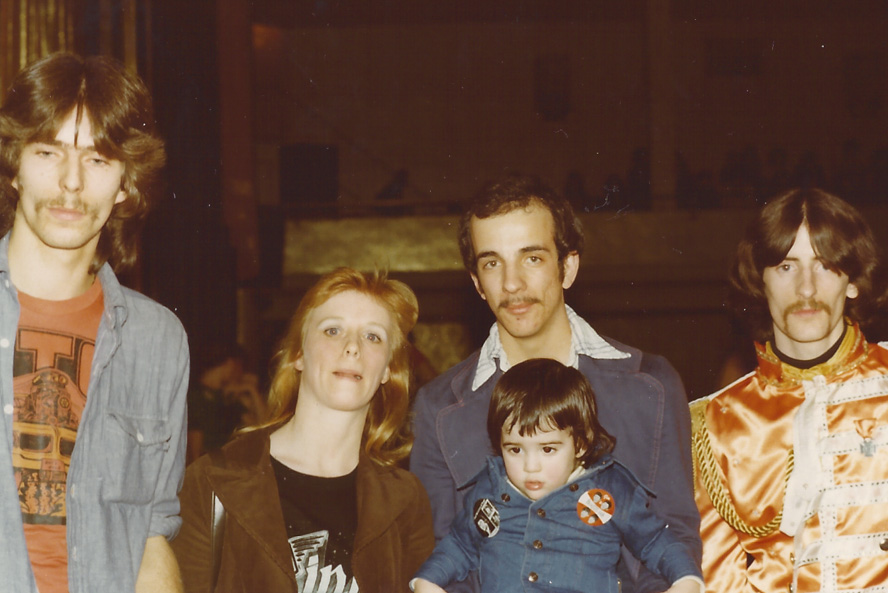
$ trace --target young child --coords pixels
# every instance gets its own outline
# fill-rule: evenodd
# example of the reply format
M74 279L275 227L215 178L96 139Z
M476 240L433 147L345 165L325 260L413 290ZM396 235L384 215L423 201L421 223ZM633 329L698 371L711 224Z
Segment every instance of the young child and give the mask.
M410 583L415 593L440 592L444 586L464 579L471 570L479 569L483 593L521 591L528 583L542 591L618 593L621 587L616 571L623 542L651 570L672 583L668 593L703 593L701 572L691 553L648 506L650 493L628 470L611 456L615 440L599 425L592 387L579 371L548 359L531 359L509 369L495 386L488 413L488 433L496 456L491 456L448 533Z

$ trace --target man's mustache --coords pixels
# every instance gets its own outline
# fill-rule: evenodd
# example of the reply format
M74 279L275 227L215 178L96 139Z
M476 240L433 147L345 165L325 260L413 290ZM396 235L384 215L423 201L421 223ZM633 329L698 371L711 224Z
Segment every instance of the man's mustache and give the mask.
M785 311L785 315L789 315L801 311L817 311L821 310L831 315L831 307L823 302L815 300L807 300L805 301L799 301L789 306Z
M88 209L80 198L72 199L68 199L64 196L59 196L45 201L42 204L43 207L52 208L60 208L79 212L85 215Z
M505 299L499 302L498 307L499 309L508 308L514 306L520 306L534 304L538 304L541 302L540 299L529 297L514 297Z

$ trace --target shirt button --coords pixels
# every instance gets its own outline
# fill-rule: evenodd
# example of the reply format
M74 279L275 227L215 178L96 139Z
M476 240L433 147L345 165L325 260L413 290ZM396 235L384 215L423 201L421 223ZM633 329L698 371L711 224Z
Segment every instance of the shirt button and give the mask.
M528 581L533 583L537 581L538 577L537 573L533 572L530 572L528 576Z
M569 490L572 492L576 492L578 489L579 488L577 484L576 483L572 483L571 485L570 483Z
M509 494L505 493L501 495L501 497L502 501L507 502L511 501L510 500L510 498Z
M71 555L72 559L76 561L78 556L78 548L74 545L71 550Z
M539 540L535 540L533 543L533 547L538 550L543 548L543 543Z
M0 347L4 348L8 348L10 344L10 342L7 338L4 338L0 339Z
M70 489L70 493L73 499L74 497L75 499L77 491L76 486L77 485L72 485Z
M546 513L544 509L538 509L537 511L537 515L541 518L545 518L546 517Z
M141 432L137 432L136 437L137 441L140 443L142 443L144 441L144 437Z
M6 404L4 407L4 413L8 415L12 414L14 409L12 404Z
M879 546L882 551L888 551L888 538L881 540Z

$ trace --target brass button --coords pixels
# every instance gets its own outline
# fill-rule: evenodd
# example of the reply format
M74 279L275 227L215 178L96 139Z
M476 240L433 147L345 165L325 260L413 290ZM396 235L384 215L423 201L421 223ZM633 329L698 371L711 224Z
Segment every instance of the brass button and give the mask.
M543 543L539 540L535 540L533 543L533 547L538 550L543 548Z
M506 493L505 493L501 495L501 499L505 502L509 502L510 500L510 495Z
M528 578L529 582L535 582L538 580L538 576L536 572L533 572L529 573Z
M546 517L546 513L544 509L538 509L537 511L537 515L541 518L545 518Z
M576 492L578 489L579 488L577 484L576 483L572 483L571 485L570 483L569 490L572 492Z
M790 557L789 555L790 561L792 563L796 562L795 561L794 553L790 553Z
M888 538L881 540L879 546L882 551L888 551Z

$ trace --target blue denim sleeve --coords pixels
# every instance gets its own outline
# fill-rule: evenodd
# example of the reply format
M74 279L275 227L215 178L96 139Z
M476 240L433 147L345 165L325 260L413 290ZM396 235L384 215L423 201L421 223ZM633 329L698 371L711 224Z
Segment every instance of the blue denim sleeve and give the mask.
M480 542L480 537L472 521L472 509L466 506L455 519L447 536L438 542L433 553L420 568L415 577L427 580L443 588L453 583L465 580L469 573L479 568ZM474 498L469 496L466 501L470 501Z
M449 532L460 507L462 498L457 491L456 484L444 457L438 439L436 427L436 420L440 407L434 396L440 395L435 389L445 389L450 393L450 379L442 376L420 389L415 402L414 413L414 431L415 439L410 458L409 470L419 478L426 490L432 507L434 533L437 541L441 541ZM447 590L451 593L478 593L480 589L477 572L473 571L466 581L452 584Z
M693 493L693 473L691 455L690 417L685 390L678 374L665 358L644 354L641 370L649 374L661 383L665 396L661 439L659 443L659 460L651 488L656 493L651 506L668 524L671 530L690 552L698 571L702 561L702 543L700 537L700 520ZM662 587L653 582L651 574L643 574L636 582L636 592L662 591Z
M679 539L670 526L654 513L649 504L650 499L648 493L641 487L635 487L629 504L620 515L618 526L623 536L624 543L636 557L640 559L649 570L663 577L670 585L682 577L693 576L703 579L699 563L694 557L692 549Z
M169 540L176 536L181 526L180 508L178 494L184 479L186 437L186 401L189 372L189 353L186 335L177 320L178 332L178 343L171 343L169 350L168 370L170 381L162 387L171 391L166 396L169 402L168 420L170 431L169 446L164 452L153 500L149 528L149 536L162 535Z

